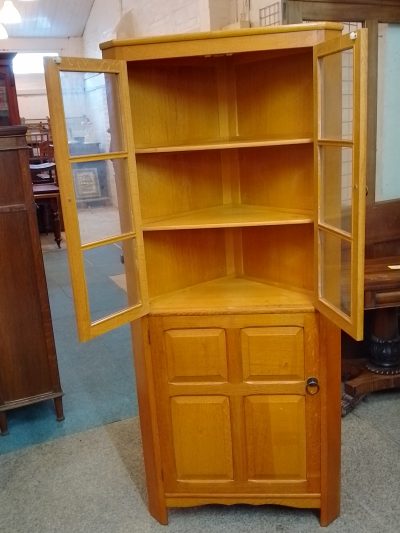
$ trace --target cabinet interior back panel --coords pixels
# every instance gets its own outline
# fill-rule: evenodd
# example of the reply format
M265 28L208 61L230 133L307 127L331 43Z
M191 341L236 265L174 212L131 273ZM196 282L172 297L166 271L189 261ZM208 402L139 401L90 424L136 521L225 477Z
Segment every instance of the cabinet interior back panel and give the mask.
M196 64L173 62L169 61L161 62L155 61L129 67L129 77L134 137L136 146L152 146L185 143L218 138L219 134L218 90L217 75L214 62L204 61Z
M243 62L235 66L238 132L242 137L254 136L282 137L292 136L296 137L310 136L313 130L313 75L312 50L296 54L283 55L269 59L266 57L259 61Z
M313 148L311 144L219 150L165 153L137 154L137 171L143 222L148 222L201 209L226 205L266 206L293 212L311 213L313 204Z
M307 291L313 290L313 225L307 224L298 226L284 226L219 229L174 230L150 232L144 232L144 239L149 293L151 298L227 276L254 280Z
M281 226L265 228L243 228L242 233L243 269L244 276L272 283L304 290L312 290L313 286L313 226L309 224L300 226Z
M278 208L296 211L312 211L313 207L313 144L280 146L264 148L251 148L238 150L239 160L240 190L242 204L273 206Z
M210 230L201 229L192 231L188 230L153 232L144 234L144 240L149 292L150 297L154 297L218 278L222 277L227 275L225 234L223 230Z
M190 211L219 205L223 204L223 188L221 162L221 157L218 151L202 151L198 152L170 153L160 153L141 155L137 154L137 170L140 200L142 208L142 217L144 221L173 215Z

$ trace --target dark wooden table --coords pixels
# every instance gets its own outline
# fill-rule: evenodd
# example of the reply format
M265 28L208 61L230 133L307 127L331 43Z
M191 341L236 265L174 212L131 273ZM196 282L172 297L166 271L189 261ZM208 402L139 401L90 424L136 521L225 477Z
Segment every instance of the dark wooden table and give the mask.
M46 220L45 223L48 230L49 220L58 247L61 248L61 229L59 205L60 198L59 187L53 183L33 183L33 189L34 199L37 205L43 205Z
M371 259L366 259L365 267L364 310L373 310L370 338L367 340L371 351L365 359L343 360L343 374L349 376L344 383L344 392L356 398L375 391L397 387L400 387L400 348L399 325L400 291L400 256L393 256Z

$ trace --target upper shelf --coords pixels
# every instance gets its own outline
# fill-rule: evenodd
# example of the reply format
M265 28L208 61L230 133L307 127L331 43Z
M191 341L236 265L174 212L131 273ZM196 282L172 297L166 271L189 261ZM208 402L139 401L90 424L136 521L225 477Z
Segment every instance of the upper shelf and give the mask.
M143 231L150 231L205 228L239 227L254 226L282 225L289 224L306 224L314 222L310 213L291 211L262 206L240 205L223 205L184 213L169 217L150 221L144 221L142 227Z
M313 142L313 138L311 136L307 137L282 137L261 139L257 138L253 139L237 137L228 139L221 139L210 141L198 142L191 144L190 142L182 144L163 146L151 146L137 145L135 149L137 154L172 152L211 150L219 150L241 148L258 147L279 146L284 145L309 144Z

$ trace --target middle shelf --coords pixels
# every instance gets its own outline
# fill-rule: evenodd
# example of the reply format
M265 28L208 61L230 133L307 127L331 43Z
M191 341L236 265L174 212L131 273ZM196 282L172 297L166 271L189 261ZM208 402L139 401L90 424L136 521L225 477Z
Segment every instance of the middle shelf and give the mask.
M295 224L307 224L313 222L312 212L297 212L270 207L247 205L233 205L231 204L207 208L188 212L168 217L158 218L144 222L141 228L145 231L153 231L179 229L212 228L235 227L260 226Z

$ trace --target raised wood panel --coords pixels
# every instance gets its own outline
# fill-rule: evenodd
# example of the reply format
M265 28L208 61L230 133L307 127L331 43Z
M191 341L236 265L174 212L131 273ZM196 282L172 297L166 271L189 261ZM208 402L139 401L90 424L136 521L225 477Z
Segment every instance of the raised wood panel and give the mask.
M304 380L304 342L303 329L299 327L271 327L261 328L245 328L241 330L241 345L243 372L243 380L250 382L255 382L277 380L283 379L288 380Z
M233 460L230 409L228 398L221 396L183 396L171 398L171 409L173 440L177 480L182 481L228 481L233 479Z
M272 396L250 396L245 399L246 442L249 480L306 480L306 432L305 409L305 398L301 396L284 395Z
M291 135L298 136L310 136L313 130L312 77L312 49L305 52L285 57L284 61L279 57L254 63L242 63L236 66L236 82L238 133L242 136L266 135L271 136Z
M246 277L262 280L295 288L309 290L313 290L313 225L298 225L296 226L282 226L263 228L243 228L242 233L243 259L243 272Z
M167 363L168 378L170 382L226 382L228 377L227 368L226 338L224 329L214 328L202 328L198 329L170 330L165 332L165 340Z
M213 62L204 60L203 65L178 64L153 62L137 64L128 66L129 72L130 93L134 136L136 146L175 144L190 139L195 141L219 137L218 96L216 71Z

